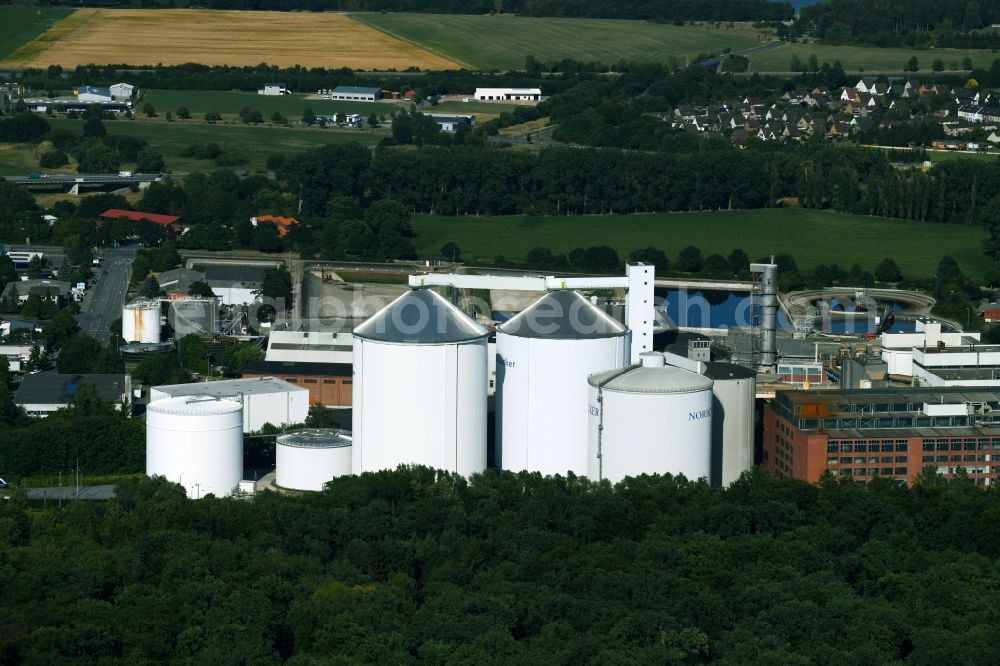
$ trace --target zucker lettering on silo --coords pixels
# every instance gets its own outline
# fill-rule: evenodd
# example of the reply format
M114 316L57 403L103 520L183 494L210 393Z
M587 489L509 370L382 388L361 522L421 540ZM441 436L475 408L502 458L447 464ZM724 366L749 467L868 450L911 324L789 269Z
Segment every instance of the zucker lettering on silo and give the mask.
M700 420L706 418L710 418L712 415L712 408L701 410L689 413L689 420Z

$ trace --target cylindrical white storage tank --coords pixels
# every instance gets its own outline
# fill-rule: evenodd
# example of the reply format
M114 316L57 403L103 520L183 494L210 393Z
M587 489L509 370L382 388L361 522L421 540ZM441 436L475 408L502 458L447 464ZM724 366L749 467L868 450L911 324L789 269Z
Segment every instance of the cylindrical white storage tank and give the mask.
M486 466L487 373L487 331L439 294L428 289L414 289L405 293L353 330L353 473L391 469L403 464L419 464L467 475L483 471Z
M627 477L645 474L682 474L689 479L709 478L711 465L713 382L703 375L676 367L664 365L663 354L656 352L641 353L642 364L591 375L588 379L590 394L588 476L593 479L606 479L615 483Z
M162 476L185 487L189 498L199 498L211 493L217 496L229 495L242 479L243 467L243 425L242 404L236 401L201 395L192 395L164 399L148 404L146 415L146 471L148 476Z
M497 329L496 438L500 467L515 472L526 470L548 475L572 473L581 476L587 474L587 452L588 374L627 365L629 356L629 335L625 327L574 290L551 291Z
M172 300L168 314L168 320L174 331L174 336L177 341L189 334L201 336L213 335L216 331L218 304L215 299L185 299Z
M714 485L728 486L754 464L754 442L756 389L755 385L756 373L750 369L730 363L709 362L705 374L714 381L712 456L712 471L711 480Z
M127 304L123 309L122 322L122 339L127 342L150 343L157 344L161 341L160 324L160 305L158 300L144 299Z
M324 429L310 429L279 436L276 445L276 485L282 488L309 491L322 491L325 483L337 477L352 474L352 438L336 430Z

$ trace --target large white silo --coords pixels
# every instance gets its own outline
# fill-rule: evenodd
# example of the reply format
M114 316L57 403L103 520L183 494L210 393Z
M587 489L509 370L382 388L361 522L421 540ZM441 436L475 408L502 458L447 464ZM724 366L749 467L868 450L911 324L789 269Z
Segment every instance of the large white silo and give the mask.
M355 474L393 468L403 464L419 464L469 475L486 469L487 369L487 337L489 332L440 295L428 289L415 289L403 294L354 330L353 428L352 469Z
M124 306L122 316L122 337L125 342L151 343L155 344L161 342L160 310L159 301L151 299L140 299Z
M321 491L325 483L335 478L352 474L352 438L337 431L328 429L309 429L278 436L276 446L276 485L282 488L309 491Z
M230 494L242 479L243 465L243 422L242 405L237 401L201 395L192 395L164 399L148 404L146 415L146 471L148 476L162 476L185 487L189 498L200 498L210 493L220 496Z
M615 483L627 477L645 474L681 474L690 479L708 478L710 474L713 413L713 381L698 373L665 364L663 355L655 351L640 354L641 364L594 374L588 378L590 406L588 448L588 476L593 479L606 479Z
M706 376L714 381L712 456L712 469L711 480L714 485L728 486L744 472L752 467L754 462L754 431L755 425L756 375L754 371L731 363L711 362L706 364Z
M546 475L573 473L581 476L587 474L587 452L588 374L627 365L629 357L629 336L626 328L574 290L561 290L548 293L497 329L496 438L500 467L510 471L536 471Z

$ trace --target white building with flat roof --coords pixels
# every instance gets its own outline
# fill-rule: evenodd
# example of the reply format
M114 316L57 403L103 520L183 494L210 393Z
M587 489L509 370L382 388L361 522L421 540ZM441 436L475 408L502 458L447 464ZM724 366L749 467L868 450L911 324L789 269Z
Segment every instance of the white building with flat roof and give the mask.
M378 100L381 96L381 89L373 87L342 86L338 86L330 92L330 100L358 101L366 101L373 102Z
M914 380L925 386L944 387L949 386L1000 386L1000 346L982 344L979 332L944 332L939 321L917 320L915 333L884 333L881 338L882 358L887 363L889 376L903 380Z
M309 390L274 377L264 377L158 386L150 389L150 403L171 397L200 395L237 400L243 404L244 433L260 431L266 425L279 426L304 423L308 414L309 400Z
M542 94L540 88L476 88L474 96L477 101L540 101Z
M296 331L274 331L269 336L265 359L267 361L305 363L345 363L349 364L353 362L353 334L348 332Z

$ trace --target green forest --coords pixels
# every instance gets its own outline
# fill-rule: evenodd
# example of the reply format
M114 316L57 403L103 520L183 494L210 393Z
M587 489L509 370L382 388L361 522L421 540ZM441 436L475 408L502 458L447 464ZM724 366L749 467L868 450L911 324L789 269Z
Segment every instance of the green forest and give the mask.
M0 503L0 662L7 664L176 663L211 664L698 664L1000 664L998 578L1000 494L927 475L910 488L879 480L864 486L828 479L815 486L749 472L725 491L671 476L643 476L612 486L580 479L506 473L462 478L420 467L337 479L322 493L291 497L266 492L249 501L229 499L186 500L180 487L160 479L122 482L116 500L29 508L21 497Z

